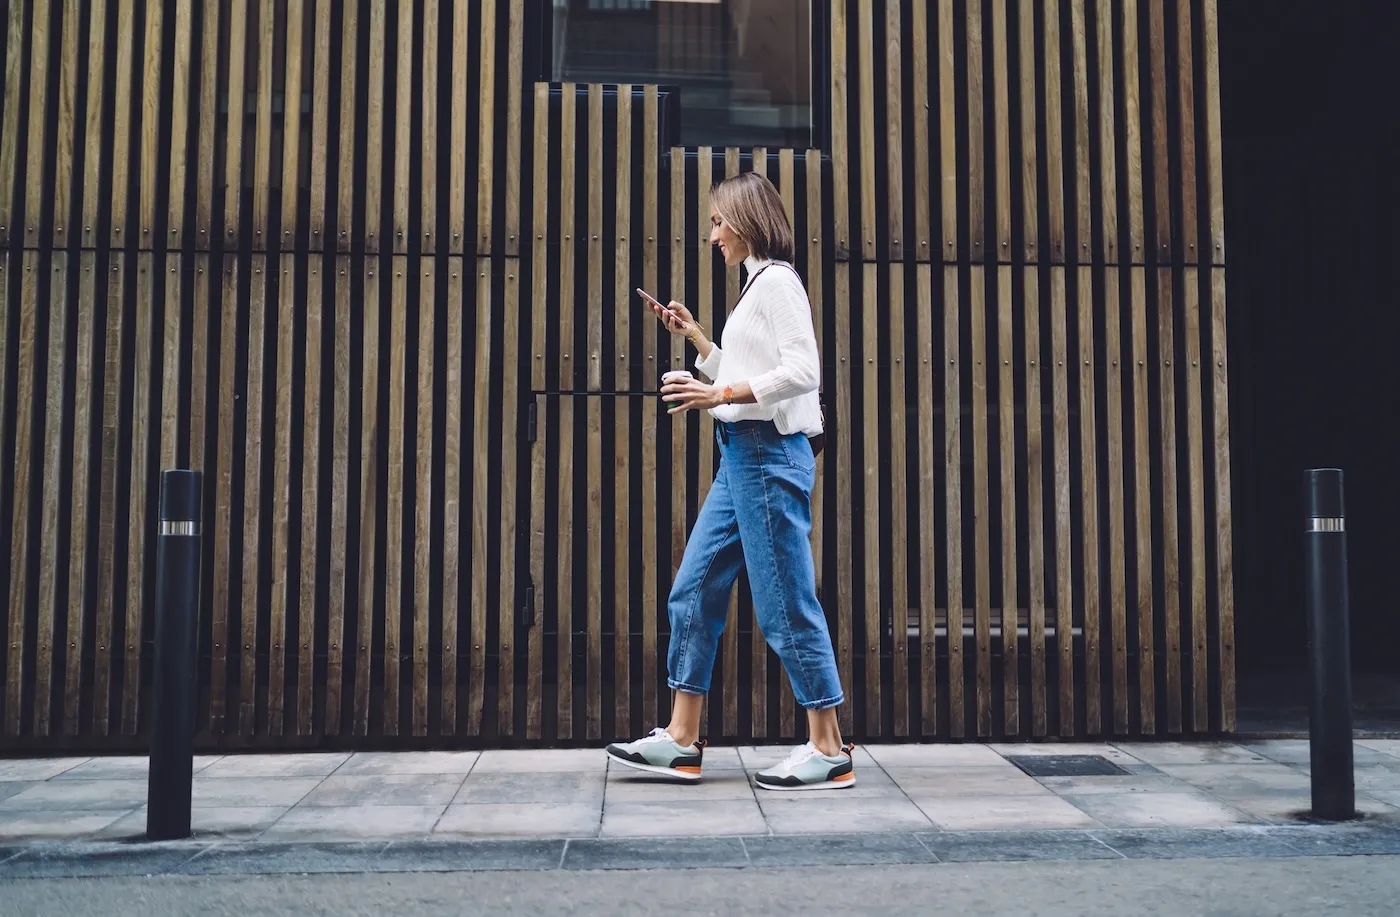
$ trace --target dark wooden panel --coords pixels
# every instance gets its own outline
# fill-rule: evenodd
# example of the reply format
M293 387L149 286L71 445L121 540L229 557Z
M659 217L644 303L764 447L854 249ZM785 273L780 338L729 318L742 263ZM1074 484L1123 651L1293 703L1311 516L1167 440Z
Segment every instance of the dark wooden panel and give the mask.
M300 578L296 560L290 556L292 475L291 456L292 428L302 422L292 415L294 319L296 308L297 267L294 256L284 254L279 257L278 301L275 349L276 359L273 425L272 550L268 559L272 583L269 621L267 703L267 730L269 735L280 736L285 732L288 617L294 583Z
M497 129L496 94L496 60L497 0L481 0L479 7L479 96L477 206L477 251L481 254L490 254L493 226L493 197L495 174L495 133Z
M491 273L492 263L488 257L476 260L475 345L473 352L473 387L471 455L472 495L471 518L471 650L469 655L467 735L481 735L485 698L485 681L487 625L488 552L492 534L490 530L488 510L491 482L488 450L483 447L490 437L491 324L493 318Z
M39 235L44 214L46 193L44 186L46 125L48 108L54 104L49 92L49 65L54 53L52 37L52 21L57 10L54 3L35 3L31 16L30 60L28 124L26 143L25 177L26 193L23 244L28 247L38 246L41 242Z
M1161 547L1163 582L1165 676L1167 731L1175 735L1183 730L1182 691L1180 557L1179 529L1177 443L1179 432L1177 426L1176 393L1179 369L1173 369L1173 356L1175 352L1175 320L1173 276L1171 267L1159 267L1156 272L1156 298L1157 342L1159 357L1159 422L1161 482Z
M316 682L318 556L319 552L318 517L321 506L321 458L320 447L322 423L323 305L324 294L323 259L313 259L308 268L304 317L303 405L301 490L302 510L299 544L300 579L298 593L297 735L305 736L313 734L314 701ZM336 631L329 631L327 642L334 642Z
M275 77L278 18L275 3L259 2L256 27L255 126L253 160L251 245L254 251L263 251L269 247L272 172L273 106L273 93ZM370 172L369 190L375 188L377 172ZM372 34L371 41L374 49L376 36ZM376 131L371 137L380 136Z
M69 515L70 525L67 629L68 643L65 661L64 735L77 736L82 732L81 711L84 693L84 654L93 651L85 639L86 623L91 614L96 593L88 591L89 571L95 569L96 553L89 548L93 543L88 524L89 502L95 495L91 490L96 477L92 473L94 419L100 407L94 403L100 371L95 363L98 309L97 294L98 261L95 252L83 252L79 257L80 265L76 336L73 427L72 503ZM0 298L8 284L5 260L0 260Z
M29 541L31 504L38 503L31 495L32 456L36 445L33 439L40 406L34 395L37 324L39 308L39 272L42 266L38 252L24 252L18 302L6 303L6 319L11 307L18 311L18 336L14 344L16 372L15 402L17 406L14 437L10 453L13 457L13 495L6 682L5 691L5 735L20 736L22 716L21 707L26 676L24 669L25 634L27 621L29 556L34 548Z
M392 260L392 268L387 369L388 395L385 509L385 584L383 626L383 732L391 737L399 733L402 682L405 552L405 515L404 468L408 446L405 426L407 373L408 294L410 266L407 258L395 255Z
M1018 521L1016 481L1018 460L1015 417L1016 411L1015 371L1012 366L1015 334L1013 311L1013 289L1015 273L1010 265L1002 264L997 267L997 320L998 392L997 424L1000 473L998 494L1001 536L1000 554L1001 576L1001 603L1000 622L1003 680L1003 733L1018 736L1022 730L1020 719L1020 659L1018 581ZM1028 399L1024 403L1028 419L1032 409Z
M117 10L116 32L113 129L110 224L110 245L116 249L127 244L129 174L134 158L130 133L134 118L132 113L136 60L135 0L120 0ZM233 186L233 202L225 207L230 237L235 236L239 225L237 203L241 189L240 170L243 128L241 120L229 119L228 185ZM246 0L231 0L233 7L230 12L230 48L243 48L247 21ZM242 97L245 55L230 52L229 99Z
M233 571L238 562L233 544L233 458L236 447L235 412L240 275L234 258L227 256L220 260L217 269L220 277L218 382L217 391L218 411L215 458L211 621L211 659L209 732L216 737L224 734L227 709L228 670L230 653ZM120 296L108 295L108 361L113 359L113 339L120 340ZM107 519L108 430L104 429L103 456L103 518ZM119 290L121 274L114 264L110 279L112 286ZM104 427L110 421L115 428L115 412L104 405ZM103 596L101 602L110 608L110 597ZM100 553L102 563L107 564L109 555ZM118 317L115 330L113 326L113 311Z
M1073 633L1074 591L1072 573L1073 534L1072 529L1068 368L1067 317L1066 268L1055 266L1050 269L1051 352L1054 363L1052 382L1052 436L1054 451L1054 519L1056 620L1056 646L1058 651L1059 735L1069 736L1075 733L1075 689L1073 655L1074 646Z
M147 251L137 255L137 291L135 307L132 391L130 481L128 519L126 603L124 629L125 655L123 671L122 733L129 736L137 734L139 726L140 670L146 603L146 544L152 544L151 483L149 468L154 353L152 341L157 285L160 281L154 256Z
M244 482L241 606L239 610L242 632L240 669L239 734L246 736L254 734L256 723L256 702L259 692L257 667L258 627L260 600L260 563L263 559L260 536L262 499L261 494L263 447L263 403L268 297L267 258L256 253L252 257L247 332L247 368L242 400L246 403Z
M938 441L935 414L936 383L940 364L934 349L936 316L933 292L933 268L921 263L916 272L917 326L916 330L918 422L918 480L919 608L920 738L930 738L938 735L938 672L936 608L937 602L937 564L938 524L936 505Z
M455 255L464 252L464 240L467 230L467 200L468 188L466 154L469 133L468 114L468 86L470 70L473 65L473 45L469 22L471 0L453 0L450 57L451 79L450 125L451 149L457 153L449 157L448 169L449 206L448 211L449 251Z
M0 176L0 245L10 245L10 230L13 223L15 202L20 184L19 158L21 154L19 141L23 133L20 127L21 107L20 103L23 81L24 48L29 37L24 28L28 5L27 0L14 0L8 4L6 39L6 62L3 104L3 119L0 123Z
M1236 729L1235 608L1233 589L1233 558L1230 461L1226 294L1225 274L1223 268L1210 271L1211 314L1211 386L1214 447L1212 469L1215 484L1214 505L1215 540L1215 583L1218 620L1218 641L1216 665L1220 682L1217 704L1220 731L1228 733ZM1207 24L1213 27L1214 0L1207 0ZM1218 232L1218 223L1212 226Z
M425 117L415 135L413 117L413 76L417 57L414 36L414 8L400 5L397 14L397 41L394 115L395 119L392 204L392 250L396 255L407 253L409 244L410 172L414 165L431 169L433 145L431 135L426 131L430 123ZM414 163L415 146L424 159L423 163ZM422 47L422 63L426 63L427 44ZM422 2L412 6L423 7Z
M1124 499L1123 372L1120 361L1122 351L1120 327L1120 271L1110 265L1102 274L1104 305L1104 346L1107 359L1102 367L1105 376L1106 464L1104 475L1108 519L1107 538L1110 630L1113 716L1113 732L1120 735L1127 732L1129 709L1127 690L1127 643L1126 544Z
M66 376L70 368L63 360L51 357L48 361L43 411L44 417L39 542L39 568L43 573L38 584L37 625L35 636L34 710L33 733L41 737L48 736L52 730L55 615L58 608L60 542L59 537L59 515L65 501L62 484L63 428ZM68 253L54 252L52 256L47 306L49 355L60 355L66 353L68 333L67 310L67 289L70 281Z
M1201 371L1200 270L1188 266L1183 274L1182 297L1186 393L1186 430L1187 448L1189 539L1191 582L1190 590L1192 675L1191 684L1191 730L1201 732L1209 730L1208 654L1206 539L1203 421Z
M364 250L368 253L380 252L380 234L382 226L385 118L384 111L387 76L385 58L387 31L385 0L370 0L367 26L368 32L368 66L361 75L365 78L367 86L365 165L365 184L350 200L359 197L363 203L364 225ZM347 201L341 200L347 214L351 212Z
M462 509L462 440L465 374L463 358L465 342L464 331L465 296L468 281L464 276L466 266L460 258L452 257L448 262L444 364L445 392L443 446L443 547L440 679L441 691L440 735L456 735L458 715L458 661L460 657L459 629L463 528L467 518Z
M887 541L882 545L883 530L880 495L880 480L885 464L881 459L878 418L881 414L880 397L880 371L877 360L881 321L880 293L885 292L889 309L893 307L892 291L879 289L878 266L872 263L862 265L861 287L862 295L862 329L861 346L863 415L868 419L862 426L862 504L864 541L862 558L864 591L861 615L864 621L865 720L864 733L874 736L881 735L884 705L882 698L882 635L885 617L881 591L882 548L897 549Z
M332 382L331 463L328 607L324 717L324 730L327 735L340 735L343 717L344 670L347 610L354 621L353 609L346 605L351 570L348 555L351 523L350 488L352 359L350 329L352 318L352 261L348 256L338 255L334 259L334 341ZM445 615L448 598L444 597Z
M891 641L893 732L896 737L910 735L908 634L909 630L908 551L909 546L907 467L906 409L890 410L889 461L888 472L890 481L889 528L892 602ZM889 271L889 292L886 316L892 365L888 367L890 403L899 406L906 405L905 362L905 298L904 267L893 263Z
M614 734L632 735L631 696L632 674L631 663L631 567L630 533L632 525L631 462L641 457L633 452L630 398L614 400L613 439L615 462L613 470L613 658ZM617 239L611 256L613 271L614 391L629 392L635 354L629 355L632 340L630 319L635 296L632 292L630 256L631 249L626 228L631 221L632 197L632 86L624 84L617 87L614 198Z
M53 198L53 226L51 237L56 248L65 248L69 245L75 177L74 163L78 144L81 113L77 110L78 72L80 64L80 41L83 24L81 0L64 0L62 18L62 33L59 54L60 77L56 102L57 120ZM172 172L171 192L172 200L183 200L184 178L182 161L178 183L174 175L176 164L172 158L171 168ZM182 41L177 33L175 50L177 62L182 48L188 50L188 36ZM182 108L176 107L173 131L178 131L183 125ZM176 101L179 106L180 82L177 78L175 85ZM188 10L182 7L186 22L188 18Z
M109 0L90 0L89 39L85 60L88 70L84 138L85 152L81 212L83 227L80 243L87 248L98 244L97 225L100 202L108 196L109 190L103 181L105 144L102 138L102 126L108 87L106 81L106 58L111 52L106 39ZM206 109L202 102L201 151L210 151L210 155L200 155L201 193L206 183L212 187L213 150L212 129L209 142L204 141L203 119L212 122L215 108L211 102ZM7 180L7 174L0 162L0 189ZM217 30L219 16L212 16L213 29ZM207 210L200 210L207 216L202 228L208 229ZM209 238L207 233L201 238L207 245ZM12 11L21 4L11 4ZM5 235L0 227L0 238Z
M1051 571L1046 568L1045 524L1047 513L1044 490L1045 468L1044 402L1042 391L1044 371L1041 355L1040 274L1035 266L1026 266L1021 274L1025 331L1025 399L1026 433L1023 452L1027 485L1028 594L1029 606L1030 679L1027 690L1031 698L1031 734L1039 739L1048 733L1048 716L1046 704L1048 669L1046 654L1046 615L1045 584Z
M852 499L853 458L852 454L853 426L846 421L852 416L851 365L851 308L850 269L845 263L837 263L835 270L833 307L834 313L835 384L836 388L835 460L836 540L840 546L854 545ZM853 574L851 550L837 550L836 571L837 632L835 636L838 671L843 688L852 694L852 701L840 707L840 724L843 732L854 732L852 712L856 705L853 660L856 635L853 629Z
M369 734L372 653L375 607L377 513L380 500L377 465L384 433L379 428L379 368L384 358L380 346L381 272L376 269L377 259L363 261L364 275L361 302L360 400L362 407L359 503L359 555L356 561L358 572L357 594L358 608L353 723L353 734L363 736Z
M359 29L359 3L341 5L342 25L339 74L340 80L340 95L338 165L337 183L336 250L343 253L351 251L354 227L353 220L358 189L354 180L356 148L355 141L357 84L360 75L356 52ZM463 156L455 158L465 168ZM464 193L454 195L454 199L464 199ZM458 77L454 71L454 93ZM457 104L454 97L454 113ZM463 149L464 144L455 148Z
M413 494L415 525L413 544L413 566L414 584L412 654L413 661L412 718L413 736L429 735L429 616L433 599L431 558L433 546L432 508L439 499L433 485L433 452L436 433L433 427L435 382L434 344L436 336L436 259L424 255L417 264L419 279L418 333L416 394L417 412L414 434L416 463Z
M903 150L902 139L903 119L899 117L886 118L887 213L889 240L888 248L890 261L898 261L904 258L904 216ZM884 46L886 89L885 108L887 112L903 112L902 95L901 12L903 4L885 3L885 42Z
M326 224L327 206L333 192L327 176L333 164L329 160L330 119L332 18L333 4L328 0L317 0L314 21L311 100L312 124L309 152L310 160L310 197L307 217L311 251L330 251L331 244L326 239L333 229Z
M283 88L283 125L281 133L281 154L282 174L279 184L281 195L281 209L280 224L282 250L289 250L298 240L300 181L300 161L303 143L301 125L303 85L310 83L315 90L314 77L311 68L315 63L314 58L309 62L304 58L306 4L289 4L286 10L284 44L285 64Z
M1210 264L1222 267L1226 262L1224 223L1223 165L1220 97L1220 80L1218 18L1218 0L1202 0L1201 45L1205 108L1202 127L1205 133L1204 142L1206 162L1203 177L1207 185L1205 196L1207 203L1207 232L1210 242ZM1231 696L1234 688L1232 684L1222 687L1222 698ZM1221 659L1222 674L1227 669L1226 660ZM1228 496L1228 484L1221 495ZM1220 506L1228 506L1228 500ZM1225 606L1222 597L1222 611Z
M517 588L516 575L518 501L517 496L517 452L519 440L519 335L520 283L518 261L507 258L505 265L504 303L501 313L504 346L500 355L503 381L500 399L502 421L495 440L500 443L501 467L498 484L501 502L500 533L500 574L498 646L499 660L498 685L498 733L503 736L512 736L515 726L514 706Z
M972 363L970 375L973 530L974 611L975 619L977 734L981 738L992 733L991 601L988 467L989 463L986 316L986 295L988 272L983 266L974 264L970 270L970 297L969 320L971 349L967 356ZM960 606L950 594L948 624L950 636L957 627Z
M1082 266L1077 269L1078 309L1079 413L1081 521L1082 529L1080 540L1082 556L1084 657L1086 661L1084 678L1085 690L1086 732L1092 736L1102 732L1102 712L1100 628L1101 583L1100 579L1099 484L1097 453L1097 413L1094 362L1093 307L1093 268Z
M961 477L962 436L959 355L960 328L958 267L950 265L943 268L943 358L946 363L943 373L944 385L944 438L943 447L946 512L946 605L950 610L963 608L962 492ZM965 736L964 642L958 614L950 613L947 618L948 661L949 735L955 739Z

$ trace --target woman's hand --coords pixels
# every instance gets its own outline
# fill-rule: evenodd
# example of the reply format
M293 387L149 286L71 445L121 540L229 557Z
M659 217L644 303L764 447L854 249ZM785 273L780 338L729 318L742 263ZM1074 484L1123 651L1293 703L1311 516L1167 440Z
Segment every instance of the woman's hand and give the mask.
M689 410L701 410L715 407L723 403L723 394L720 388L695 379L687 379L664 385L661 390L664 401L670 403L668 414L674 415Z
M682 303L672 300L665 308L652 300L650 307L653 312L662 323L668 332L690 338L698 330L693 315Z

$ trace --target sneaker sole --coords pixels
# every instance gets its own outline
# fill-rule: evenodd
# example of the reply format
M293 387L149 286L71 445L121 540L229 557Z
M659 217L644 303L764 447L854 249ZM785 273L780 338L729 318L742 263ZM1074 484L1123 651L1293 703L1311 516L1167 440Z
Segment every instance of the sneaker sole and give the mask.
M768 784L755 780L755 785L760 789L772 791L798 791L831 790L848 788L856 785L856 780L853 775L849 780L841 781L826 781L810 784L802 784L794 786L774 785Z
M697 782L702 778L700 773L691 773L664 766L638 763L609 754L607 756L609 761L655 776L666 777L686 782Z

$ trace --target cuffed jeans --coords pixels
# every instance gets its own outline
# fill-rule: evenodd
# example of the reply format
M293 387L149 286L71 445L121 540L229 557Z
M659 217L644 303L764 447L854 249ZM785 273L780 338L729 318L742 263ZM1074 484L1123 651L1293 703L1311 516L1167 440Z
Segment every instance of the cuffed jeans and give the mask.
M668 657L668 683L672 689L694 694L708 693L721 633L726 623L730 595L741 568L747 566L758 627L787 670L797 703L813 711L841 704L843 695L826 618L816 595L813 560L809 539L811 528L811 492L815 476L815 459L805 434L781 435L770 422L743 421L735 423L716 422L722 456L719 471L697 518L669 598L671 633Z

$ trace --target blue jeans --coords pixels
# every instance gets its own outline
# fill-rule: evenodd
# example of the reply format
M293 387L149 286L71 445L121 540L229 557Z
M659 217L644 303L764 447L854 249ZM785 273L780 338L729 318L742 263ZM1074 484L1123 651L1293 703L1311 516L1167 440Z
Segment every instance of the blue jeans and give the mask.
M668 601L671 633L668 657L668 683L672 689L694 694L708 694L720 637L726 623L730 595L741 568L747 566L758 626L787 671L798 704L815 711L841 704L843 696L826 618L816 595L814 566L809 537L811 529L811 491L815 476L815 459L805 434L781 435L769 421L716 422L722 457L719 470L693 528Z

